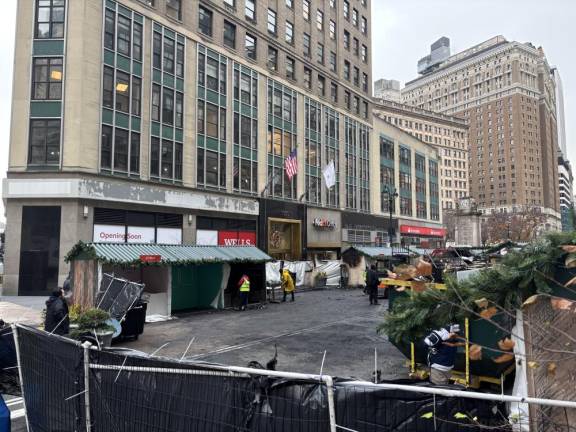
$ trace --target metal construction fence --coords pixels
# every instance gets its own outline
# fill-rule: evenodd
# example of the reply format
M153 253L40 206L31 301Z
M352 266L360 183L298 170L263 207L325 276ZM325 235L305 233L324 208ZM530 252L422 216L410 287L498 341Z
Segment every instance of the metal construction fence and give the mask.
M503 431L510 430L503 403L490 395L474 397L454 390L454 397L443 395L440 388L429 388L426 394L399 383L379 384L333 378L329 376L300 374L166 359L124 351L101 351L55 335L24 326L12 326L18 355L20 378L27 416L28 430L34 432L46 431L159 432L177 431L220 432L269 431L282 432L363 431L370 432L393 431L400 432L482 430Z

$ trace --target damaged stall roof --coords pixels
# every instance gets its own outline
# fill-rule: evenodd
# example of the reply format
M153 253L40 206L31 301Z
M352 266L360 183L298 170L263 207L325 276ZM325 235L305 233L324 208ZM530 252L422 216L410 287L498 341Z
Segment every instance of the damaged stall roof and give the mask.
M426 254L426 250L413 248L410 249L404 248L376 247L370 246L351 246L342 253L345 253L353 248L363 255L371 258L388 257L402 255L414 255L412 256L422 255Z
M186 245L145 244L127 243L89 243L79 242L72 249L65 258L67 262L78 259L95 259L101 262L122 265L142 264L142 256L148 256L159 257L156 262L146 263L153 265L181 265L211 263L261 263L272 261L272 258L258 248L251 246L208 246Z
M346 250L352 249L356 249L360 254L373 258L387 256L392 256L393 252L392 248L386 247L380 247L358 246L353 246Z

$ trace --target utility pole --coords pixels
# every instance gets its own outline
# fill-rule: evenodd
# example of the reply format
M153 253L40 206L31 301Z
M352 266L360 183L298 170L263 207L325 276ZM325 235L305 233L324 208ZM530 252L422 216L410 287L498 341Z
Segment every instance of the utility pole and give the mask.
M399 197L395 187L392 185L385 185L382 194L387 196L389 212L389 225L388 230L390 247L392 247L393 242L394 230L392 223L393 223L393 205L396 197Z
M307 226L308 222L307 213L307 202L302 200L304 200L304 198L308 199L308 195L309 191L308 190L305 192L299 197L298 202L302 203L303 201L304 205L304 210L303 219L304 225L300 236L301 240L303 243L307 243ZM301 258L306 259L308 258L308 253L306 245L303 244L301 248L304 253L304 257ZM306 240L306 242L303 241Z

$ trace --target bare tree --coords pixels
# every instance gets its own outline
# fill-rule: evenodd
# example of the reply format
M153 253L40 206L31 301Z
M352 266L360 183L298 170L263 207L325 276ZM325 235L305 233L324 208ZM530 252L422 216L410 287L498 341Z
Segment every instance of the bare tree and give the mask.
M542 228L546 222L546 215L541 212L539 208L532 206L521 206L515 208L515 212L496 212L485 216L483 221L482 232L483 242L490 244L499 243L508 240L516 242L527 242L537 237L544 231Z
M446 242L454 242L455 240L456 228L457 218L455 210L444 209L442 217L444 226L446 230Z

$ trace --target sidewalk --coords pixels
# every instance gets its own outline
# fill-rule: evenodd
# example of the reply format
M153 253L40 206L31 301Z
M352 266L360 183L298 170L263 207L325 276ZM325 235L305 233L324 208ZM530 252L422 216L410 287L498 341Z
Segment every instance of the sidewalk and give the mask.
M37 326L43 323L42 312L43 308L44 310L46 298L42 297L16 296L0 296L0 319L4 320L7 323L22 323L34 326Z

